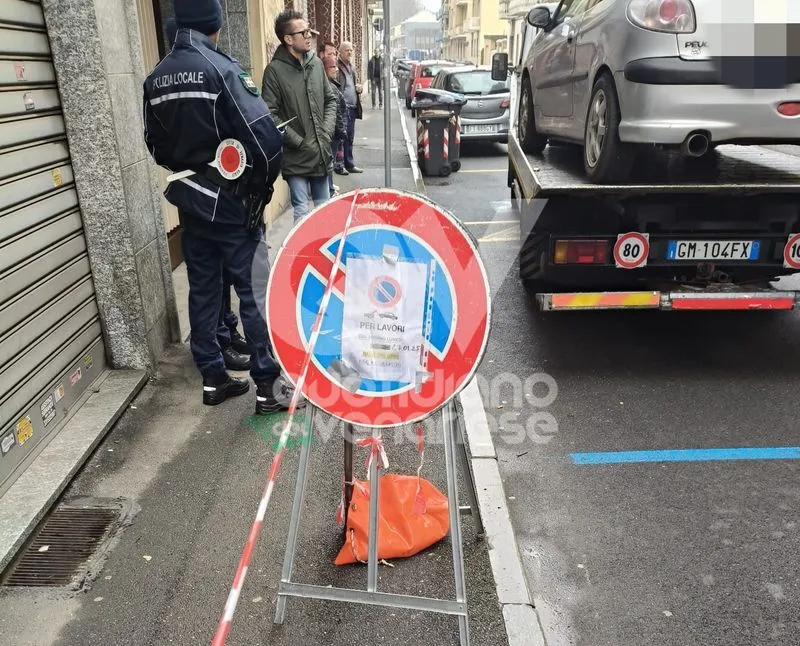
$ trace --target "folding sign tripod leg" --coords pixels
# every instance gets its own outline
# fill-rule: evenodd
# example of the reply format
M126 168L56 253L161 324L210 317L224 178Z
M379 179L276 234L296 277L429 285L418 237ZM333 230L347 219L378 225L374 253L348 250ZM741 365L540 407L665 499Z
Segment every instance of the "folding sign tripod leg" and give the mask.
M463 422L460 416L456 420L455 425L457 433L456 442L456 447L466 481L467 489L466 493L469 500L469 512L475 522L477 535L480 539L485 535L485 531L478 504L476 487L471 465L467 452L467 448Z
M308 480L311 446L314 425L315 407L309 404L307 410L303 433L300 443L301 447L298 468L298 472L287 540L281 580L279 587L274 623L280 624L284 622L287 598L281 594L284 584L291 584L301 513Z
M456 598L457 602L466 604L466 585L464 567L462 538L460 520L460 512L458 499L457 466L455 450L456 424L456 412L451 401L442 413L445 452L449 515L454 571ZM470 646L468 615L458 615L460 646Z
M344 424L344 502L343 517L345 526L343 531L346 533L346 529L349 506L352 499L354 476L353 463L354 441L354 431L353 426L349 424Z
M377 592L378 564L377 550L378 534L378 513L379 491L379 473L378 466L381 455L373 453L369 471L370 481L369 520L368 553L368 567L367 588L368 592ZM381 432L377 428L372 431L373 442L377 442Z

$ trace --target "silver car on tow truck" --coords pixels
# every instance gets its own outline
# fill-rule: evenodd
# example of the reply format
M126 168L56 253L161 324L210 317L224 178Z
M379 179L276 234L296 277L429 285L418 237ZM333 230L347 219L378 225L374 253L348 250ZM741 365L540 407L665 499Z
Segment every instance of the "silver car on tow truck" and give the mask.
M779 3L786 11L748 18L736 10L736 3L724 0L562 0L555 11L544 5L535 6L528 15L528 24L541 30L530 47L521 76L522 90L518 115L520 140L526 153L540 154L550 140L583 144L584 169L590 182L605 184L625 182L639 150L647 145L674 148L689 157L712 157L714 147L721 144L800 144L800 51L796 51L800 42L800 2Z

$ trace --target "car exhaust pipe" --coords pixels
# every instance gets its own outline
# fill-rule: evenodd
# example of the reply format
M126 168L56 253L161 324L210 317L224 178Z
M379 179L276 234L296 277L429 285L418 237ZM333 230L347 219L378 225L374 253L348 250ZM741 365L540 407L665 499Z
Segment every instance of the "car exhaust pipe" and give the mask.
M704 134L699 133L695 133L688 136L681 146L681 151L683 155L691 157L702 157L707 153L710 147L710 142L708 137Z

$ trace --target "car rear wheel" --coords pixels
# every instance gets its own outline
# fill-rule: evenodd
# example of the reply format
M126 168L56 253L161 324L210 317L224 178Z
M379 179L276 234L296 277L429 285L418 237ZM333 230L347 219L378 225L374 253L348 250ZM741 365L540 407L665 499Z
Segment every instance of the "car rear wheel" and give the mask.
M523 88L520 103L518 125L518 132L520 143L525 153L532 154L541 154L547 144L547 137L540 134L536 128L531 86L530 82L527 78L523 84Z
M619 126L621 119L619 104L613 81L608 74L602 74L595 83L592 93L586 118L583 155L586 175L592 182L604 184L623 182L628 179L633 161L632 150L619 140Z

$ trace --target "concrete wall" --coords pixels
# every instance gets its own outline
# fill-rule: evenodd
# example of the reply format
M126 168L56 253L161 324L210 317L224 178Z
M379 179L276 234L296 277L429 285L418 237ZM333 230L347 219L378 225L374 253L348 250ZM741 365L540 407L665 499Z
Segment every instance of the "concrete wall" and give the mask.
M75 177L110 365L115 368L153 369L165 345L180 338L164 224L153 166L143 140L142 108L143 61L135 3L124 0L42 0L59 85Z

